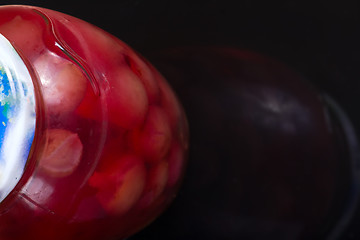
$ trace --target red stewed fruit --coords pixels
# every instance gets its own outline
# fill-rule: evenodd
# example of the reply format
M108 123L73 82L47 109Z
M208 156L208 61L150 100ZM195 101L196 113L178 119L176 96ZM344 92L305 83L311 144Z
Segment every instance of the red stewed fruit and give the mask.
M184 170L188 139L188 130L183 110L171 89L159 73L146 61L124 43L102 30L83 21L61 13L41 8L24 6L2 6L0 10L0 32L11 44L27 65L33 79L36 99L36 129L35 136L24 173L19 183L0 205L0 239L53 239L79 240L124 238L139 230L150 222L167 207L176 193Z

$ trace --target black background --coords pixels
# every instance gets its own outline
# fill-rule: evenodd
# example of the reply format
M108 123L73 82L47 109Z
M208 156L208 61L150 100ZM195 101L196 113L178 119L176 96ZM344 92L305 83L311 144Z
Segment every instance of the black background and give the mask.
M356 131L360 132L359 96L360 84L359 58L360 50L360 30L359 19L360 13L358 2L354 0L334 1L317 0L311 1L290 0L284 1L223 1L219 0L199 1L120 0L110 2L98 1L93 1L82 2L78 1L66 2L54 1L0 1L0 4L24 4L45 7L72 15L98 26L118 37L146 57L151 61L152 55L159 50L171 47L188 45L193 46L220 45L232 46L251 50L271 57L285 63L308 79L319 89L332 95L348 114L354 125ZM359 239L360 235L355 229L360 220L360 215L352 221L352 225L346 230L343 239ZM152 226L148 226L143 235L138 235L134 239L164 239L160 236L151 236ZM155 221L158 229L161 222Z

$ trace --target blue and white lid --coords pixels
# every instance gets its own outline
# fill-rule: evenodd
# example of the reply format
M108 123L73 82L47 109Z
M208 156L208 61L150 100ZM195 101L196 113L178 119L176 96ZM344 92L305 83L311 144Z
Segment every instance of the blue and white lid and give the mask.
M4 36L0 34L0 202L9 194L19 181L24 172L25 167L34 137L36 120L35 100L34 87L30 73L22 59L9 41Z

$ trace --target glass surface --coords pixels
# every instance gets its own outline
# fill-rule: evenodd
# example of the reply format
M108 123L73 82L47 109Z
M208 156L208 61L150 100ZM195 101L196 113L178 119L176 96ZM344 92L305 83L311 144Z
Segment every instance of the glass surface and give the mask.
M169 205L175 195L183 174L188 142L187 124L183 110L170 87L160 74L145 60L124 43L100 29L76 18L46 9L22 6L2 6L0 10L0 33L6 37L24 60L32 77L35 91L37 122L34 140L24 173L18 184L0 205L0 239L104 239L123 238L137 231L149 223Z

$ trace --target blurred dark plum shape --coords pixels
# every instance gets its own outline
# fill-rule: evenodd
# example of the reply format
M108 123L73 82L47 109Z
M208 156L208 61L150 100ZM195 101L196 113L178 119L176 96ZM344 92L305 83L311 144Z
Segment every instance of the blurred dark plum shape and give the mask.
M206 239L322 239L333 230L344 210L344 205L348 199L352 179L347 142L342 124L328 107L322 95L297 73L285 65L269 58L247 51L229 48L213 47L181 47L167 50L148 57L173 86L184 106L189 119L191 138L189 165L182 188L176 200L164 215L143 231L131 238L133 240L172 239L177 240Z

